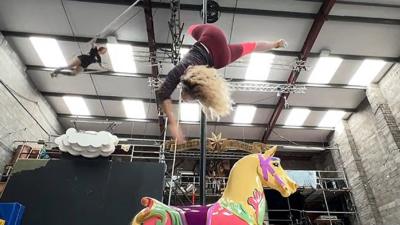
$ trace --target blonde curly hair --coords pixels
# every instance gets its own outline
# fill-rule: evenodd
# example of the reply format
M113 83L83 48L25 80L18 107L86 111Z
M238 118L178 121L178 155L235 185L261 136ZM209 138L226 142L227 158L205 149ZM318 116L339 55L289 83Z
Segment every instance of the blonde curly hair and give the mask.
M190 96L194 99L199 101L202 106L202 109L204 113L212 118L218 118L224 116L229 115L232 109L232 105L231 94L227 83L224 78L220 76L215 68L204 66L206 65L199 65L195 66L189 66L182 77L181 80L183 88L183 94L186 94Z

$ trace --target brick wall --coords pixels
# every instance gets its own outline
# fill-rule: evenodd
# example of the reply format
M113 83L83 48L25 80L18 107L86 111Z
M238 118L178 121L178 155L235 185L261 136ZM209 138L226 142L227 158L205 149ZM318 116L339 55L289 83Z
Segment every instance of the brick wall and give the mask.
M378 85L372 85L368 88L366 93L367 97L360 105L357 110L347 121L343 121L342 126L338 126L332 139L332 144L338 144L340 151L334 154L333 157L336 167L343 168L346 172L351 186L358 211L363 225L382 224L399 224L400 218L400 155L399 151L400 141L400 133L398 123L399 119L400 101L399 94L400 92L399 67L397 64L380 82Z
M12 141L19 140L34 140L43 139L48 140L50 134L59 134L64 130L58 121L54 112L48 103L34 87L25 73L25 66L1 34L0 35L0 124L0 172L2 172L4 166L11 159L13 148L16 148Z

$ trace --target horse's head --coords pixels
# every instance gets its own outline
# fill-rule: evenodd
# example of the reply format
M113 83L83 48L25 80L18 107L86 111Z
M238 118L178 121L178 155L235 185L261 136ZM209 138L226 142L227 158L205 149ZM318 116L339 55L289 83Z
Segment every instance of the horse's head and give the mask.
M287 197L293 193L297 190L297 184L288 176L286 172L281 166L279 158L272 156L275 154L277 147L275 146L267 150L266 150L264 154L258 154L259 162L260 166L258 168L258 174L262 181L262 185L265 187L269 187L276 190L280 192L283 197Z

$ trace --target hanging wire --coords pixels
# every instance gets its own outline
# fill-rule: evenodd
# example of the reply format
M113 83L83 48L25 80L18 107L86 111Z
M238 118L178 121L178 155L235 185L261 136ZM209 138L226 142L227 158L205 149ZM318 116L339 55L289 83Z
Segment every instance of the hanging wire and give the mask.
M130 135L131 140L133 138L134 126L134 121L132 121L132 122L131 130Z
M129 22L137 16L142 12L143 12L141 8L139 8L127 21L123 23L115 29L116 30L112 32L115 33L118 31ZM155 16L158 10L158 9L157 7L154 11L153 16ZM162 0L159 1L160 3L164 1Z
M231 43L233 31L235 19L236 13L238 2L238 0L236 0L235 3L234 11L232 16L232 20L230 29L229 42L228 41L229 45ZM224 71L224 79L226 76L227 66L226 68L225 66Z
M273 130L272 129L272 133L276 134L276 135L282 139L287 141L292 144L300 146L302 145L300 144L290 140L287 138L281 135L277 132Z
M64 0L60 0L61 2L62 8L63 6L64 13L68 22L69 26L73 36L73 38L77 45L80 50L80 53L83 54L84 54L82 49L81 46L80 46L78 41L77 41L75 33L73 29L72 24L69 17L63 1Z
M143 11L139 8L128 20L119 26L117 27L113 33L115 33L125 25L137 16Z
M99 96L95 83L93 79L92 74L89 74L91 81L91 82L93 86L97 97L100 102L103 112L106 118L107 118L107 116L106 111L101 98Z
M45 114L42 110L40 106L39 101L34 100L27 97L21 94L12 88L8 85L2 80L0 78L0 83L11 93L14 95L19 97L25 100L34 104L35 104L38 109L41 116L50 127L56 134L59 134L57 129L55 128L54 127L51 122L50 122Z
M143 135L144 139L146 136L146 135L148 123L145 123L145 125ZM146 115L149 115L150 109L150 107L151 103L149 102L147 106ZM150 93L150 96L154 93L156 92L152 92L151 88L149 89L148 89Z
M174 151L172 167L171 176L170 188L169 192L168 201L168 205L170 205L172 193L172 186L171 184L173 180L175 169L176 156L177 144L177 138L175 138L175 142ZM176 120L177 120L177 128L179 131L180 127L180 116L182 97L182 89L180 85L179 90L179 92L178 117Z

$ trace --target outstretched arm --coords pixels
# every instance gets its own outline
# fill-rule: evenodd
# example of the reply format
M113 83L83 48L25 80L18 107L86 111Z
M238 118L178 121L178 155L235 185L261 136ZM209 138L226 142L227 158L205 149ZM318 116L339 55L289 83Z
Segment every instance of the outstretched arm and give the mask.
M100 36L98 33L89 43L91 46L91 48L94 48L96 45L97 40Z
M283 48L287 46L287 44L285 40L281 39L280 40L274 41L262 41L256 42L255 48L254 51L257 52L262 52L269 51L275 48Z
M169 130L174 138L177 139L177 143L180 144L184 142L185 142L185 140L182 132L178 125L177 120L173 112L173 108L172 101L169 99L167 99L162 102L161 106L163 110L168 118L168 126Z

